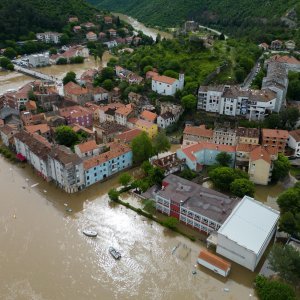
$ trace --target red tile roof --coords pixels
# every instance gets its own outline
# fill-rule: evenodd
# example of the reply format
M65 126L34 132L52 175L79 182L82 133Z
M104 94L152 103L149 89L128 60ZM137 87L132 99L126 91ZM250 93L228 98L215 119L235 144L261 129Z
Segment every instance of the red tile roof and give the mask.
M213 136L213 130L211 129L207 129L205 125L200 125L199 127L193 126L186 126L184 130L184 134L186 134L198 136L210 138L214 137Z
M238 144L236 150L236 151L245 152L251 152L255 147L256 149L257 145L249 144Z
M80 106L70 106L72 107L67 107L60 109L59 108L59 112L60 116L67 118L70 117L74 118L92 114L89 110Z
M78 95L87 94L88 92L88 90L73 82L68 82L64 87L65 94L72 95Z
M147 110L145 110L141 113L140 117L145 120L152 122L154 122L156 120L157 116L157 114L155 113L153 113Z
M169 84L171 85L177 81L177 79L162 75L163 76L157 75L156 75L152 77L152 80L164 83Z
M226 272L230 270L231 266L231 264L227 261L211 253L206 250L201 250L198 256L198 258L199 258L220 269Z
M118 108L116 111L117 114L120 114L124 116L128 116L131 112L132 114L133 109L131 104L129 104L123 107Z
M42 134L50 131L50 127L46 124L39 124L37 125L33 125L25 126L24 128L27 132L32 133L36 133L34 132L40 131Z
M127 144L128 143L130 143L134 138L142 133L142 130L138 129L131 129L131 130L124 132L116 136L115 139Z
M251 151L250 156L251 161L254 161L262 159L266 161L266 162L270 164L271 162L271 156L265 148L261 146L257 146L254 150Z
M271 57L271 60L274 61L282 63L293 64L300 64L300 61L294 57L293 56L289 56L285 55L283 56L279 55L275 55Z
M234 146L217 144L206 142L199 142L201 143L194 144L181 149L182 151L190 160L195 161L196 161L196 157L194 155L195 152L198 152L202 150L217 150L223 152L234 152L236 151L236 147Z
M110 146L110 150L107 152L103 153L99 155L86 160L83 163L85 171L86 170L88 170L105 162L131 151L130 147L126 145L118 143L112 143Z
M269 137L270 138L274 138L287 139L288 137L288 131L284 130L270 129L262 129L262 137L265 138Z
M98 148L98 146L94 140L91 140L84 143L76 145L79 149L81 153L89 152L90 151L94 150Z

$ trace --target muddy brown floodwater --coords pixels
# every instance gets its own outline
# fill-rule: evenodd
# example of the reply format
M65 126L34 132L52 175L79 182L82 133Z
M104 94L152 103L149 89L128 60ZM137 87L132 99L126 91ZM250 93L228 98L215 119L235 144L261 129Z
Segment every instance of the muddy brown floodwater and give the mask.
M99 61L95 62L94 58L91 55L83 64L61 65L53 65L46 67L38 68L37 70L43 73L62 79L68 71L74 71L79 78L83 72L89 69L94 68L98 68L100 65ZM33 78L16 72L0 71L0 95L10 89L17 89L26 84L34 80ZM112 56L106 51L103 57L102 65L106 67L107 63Z
M201 267L197 267L197 275L192 274L199 249L205 244L194 243L179 235L175 234L121 206L110 204L106 194L108 189L117 185L117 178L98 184L78 194L68 195L50 183L45 182L35 174L31 167L20 168L0 159L0 298L6 300L19 299L23 300L84 299L173 299L255 299L252 284L255 274L234 264L229 278L225 279ZM115 261L107 251L111 245L120 250L122 257L120 261ZM94 239L85 237L81 231L86 228L98 230L98 237ZM180 243L179 250L172 255L172 249ZM66 212L66 207L72 208L72 212ZM228 292L223 291L228 288Z

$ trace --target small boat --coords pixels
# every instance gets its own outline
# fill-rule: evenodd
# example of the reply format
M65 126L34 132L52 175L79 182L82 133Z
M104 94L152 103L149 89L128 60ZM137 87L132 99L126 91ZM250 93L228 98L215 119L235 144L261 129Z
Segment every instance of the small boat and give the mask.
M109 247L109 251L112 256L117 260L121 258L121 256L120 252L118 252L115 248L111 247Z
M83 234L89 237L96 237L98 234L96 231L92 230L83 230Z

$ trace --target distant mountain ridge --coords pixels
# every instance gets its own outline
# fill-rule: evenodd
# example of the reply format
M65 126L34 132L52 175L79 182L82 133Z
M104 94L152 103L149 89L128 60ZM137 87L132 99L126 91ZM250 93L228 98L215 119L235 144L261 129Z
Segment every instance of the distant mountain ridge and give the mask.
M193 19L198 21L204 25L208 25L223 29L227 32L239 36L246 34L251 37L259 35L286 34L294 30L285 25L281 19L285 16L288 11L294 10L296 17L294 25L299 26L300 12L300 5L299 0L268 0L264 1L258 0L159 0L87 0L92 4L96 5L100 8L108 9L112 11L124 13L136 18L148 25L154 25L168 27L177 26L188 19Z
M48 30L52 30L61 31L70 16L77 16L82 21L88 20L89 18L95 14L96 9L94 8L84 0L0 0L0 41L11 39L19 39L20 37L28 35L29 32L34 32Z

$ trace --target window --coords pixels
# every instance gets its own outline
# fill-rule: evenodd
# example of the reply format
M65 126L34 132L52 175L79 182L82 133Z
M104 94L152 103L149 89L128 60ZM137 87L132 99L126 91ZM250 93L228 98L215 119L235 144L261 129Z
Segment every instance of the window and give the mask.
M97 175L97 173L94 173L94 177L98 176Z

